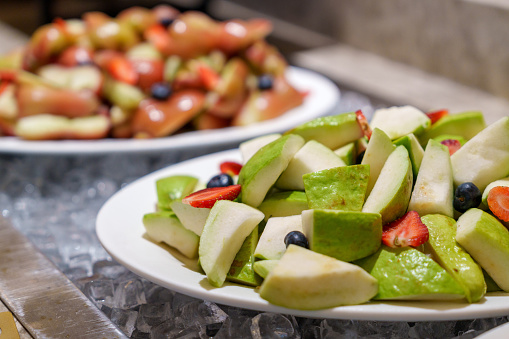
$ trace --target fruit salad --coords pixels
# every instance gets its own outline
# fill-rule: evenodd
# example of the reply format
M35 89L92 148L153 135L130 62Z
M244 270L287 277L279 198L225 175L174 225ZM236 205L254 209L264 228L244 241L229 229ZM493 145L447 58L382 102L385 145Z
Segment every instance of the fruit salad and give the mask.
M281 134L264 135L240 144L242 163L226 162L218 164L217 173L205 184L189 173L162 178L156 181L157 211L148 211L143 220L147 235L156 242L165 242L188 257L197 259L210 285L219 288L227 281L255 287L262 298L273 304L293 309L312 310L377 301L406 300L450 300L474 303L481 301L488 291L509 291L509 223L509 117L505 117L486 127L482 113L476 111L451 114L447 111L425 112L411 106L377 109L369 124L361 111L317 118Z
M114 17L98 12L86 12L81 19L56 20L35 30L26 46L0 57L0 136L14 136L29 140L121 138L157 138L191 130L217 129L232 126L242 126L277 117L302 104L305 94L293 87L285 77L287 63L277 49L264 39L272 30L271 22L263 19L216 21L202 12L190 11L182 13L167 5L160 5L151 9L135 7L124 10Z

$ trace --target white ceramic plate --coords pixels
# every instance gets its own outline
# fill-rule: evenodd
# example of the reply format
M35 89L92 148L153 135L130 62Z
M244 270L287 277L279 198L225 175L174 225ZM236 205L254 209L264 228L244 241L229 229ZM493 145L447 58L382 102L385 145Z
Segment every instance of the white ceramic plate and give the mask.
M409 321L454 320L501 316L509 314L509 293L493 293L474 304L468 304L464 302L437 302L433 301L411 302L372 302L364 305L346 306L317 311L303 311L283 308L272 305L260 298L257 292L251 288L229 283L218 289L209 285L205 276L197 271L196 261L187 259L167 246L159 245L146 238L142 218L144 214L154 211L156 201L155 180L169 175L182 174L193 175L205 182L218 172L219 163L226 160L240 161L240 154L238 150L230 150L201 157L180 163L155 172L134 182L114 195L101 209L98 215L96 229L100 241L113 258L137 274L163 286L184 294L222 304L263 311L276 312L314 318L331 318L388 321Z
M340 95L338 88L334 83L325 77L312 71L295 67L289 67L287 74L290 83L294 85L297 89L309 91L309 95L305 99L303 105L293 109L277 118L243 127L231 127L215 130L195 131L167 137L147 140L127 139L106 139L86 141L61 140L57 141L28 141L13 137L0 137L0 153L33 154L71 154L75 155L84 154L103 154L117 152L154 152L170 150L176 150L237 144L242 141L264 134L284 131L294 126L320 116L331 113L338 103Z

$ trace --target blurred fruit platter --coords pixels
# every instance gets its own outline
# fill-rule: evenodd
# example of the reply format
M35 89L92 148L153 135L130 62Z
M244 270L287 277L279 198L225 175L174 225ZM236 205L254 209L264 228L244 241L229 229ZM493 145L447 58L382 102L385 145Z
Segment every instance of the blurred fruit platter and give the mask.
M67 139L82 140L112 138L134 138L139 139L158 138L189 131L216 129L231 126L245 126L277 117L292 109L302 105L308 92L296 88L287 79L288 64L277 49L264 39L272 30L271 22L263 19L217 21L200 12L191 11L182 13L167 5L160 5L151 9L136 7L129 8L112 17L100 12L87 12L79 19L58 19L35 30L26 46L0 57L0 135L17 137L24 140L56 140Z

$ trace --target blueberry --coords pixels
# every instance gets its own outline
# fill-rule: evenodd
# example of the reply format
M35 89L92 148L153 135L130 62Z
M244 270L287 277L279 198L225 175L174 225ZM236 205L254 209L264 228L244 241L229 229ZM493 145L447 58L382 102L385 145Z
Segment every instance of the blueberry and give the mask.
M309 248L309 245L308 240L304 234L302 232L298 231L291 231L285 236L284 241L284 242L287 248L290 244L293 244L305 248Z
M165 100L172 94L172 90L169 84L160 82L156 83L154 83L151 87L151 96L156 99L159 100Z
M273 78L271 75L265 74L258 77L258 89L263 90L267 90L272 89L273 85Z
M174 19L172 18L166 17L168 18L163 18L159 20L159 23L166 28L170 26L174 21Z
M215 176L211 178L207 184L207 188L218 187L226 187L234 184L233 179L230 175L223 173Z
M482 200L482 193L476 185L471 182L465 182L460 185L456 188L455 193L453 204L455 210L462 213L467 211L469 209L478 207Z

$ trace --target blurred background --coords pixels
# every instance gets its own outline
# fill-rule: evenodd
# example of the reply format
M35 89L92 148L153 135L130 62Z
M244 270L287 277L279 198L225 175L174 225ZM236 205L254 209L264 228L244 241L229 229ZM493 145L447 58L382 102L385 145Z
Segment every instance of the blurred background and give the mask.
M221 0L176 0L164 2L183 10L192 9L204 11L216 19L263 17L273 20L275 29L270 39L289 59L292 64L313 69L328 76L343 88L356 90L388 104L412 104L424 110L448 108L452 111L482 110L491 122L509 111L509 2L501 0L388 0L384 1L358 0L277 1ZM152 7L162 1L107 0L2 0L0 7L0 21L26 34L30 34L40 25L57 17L67 18L78 17L85 11L103 11L113 16L121 10L134 5Z

